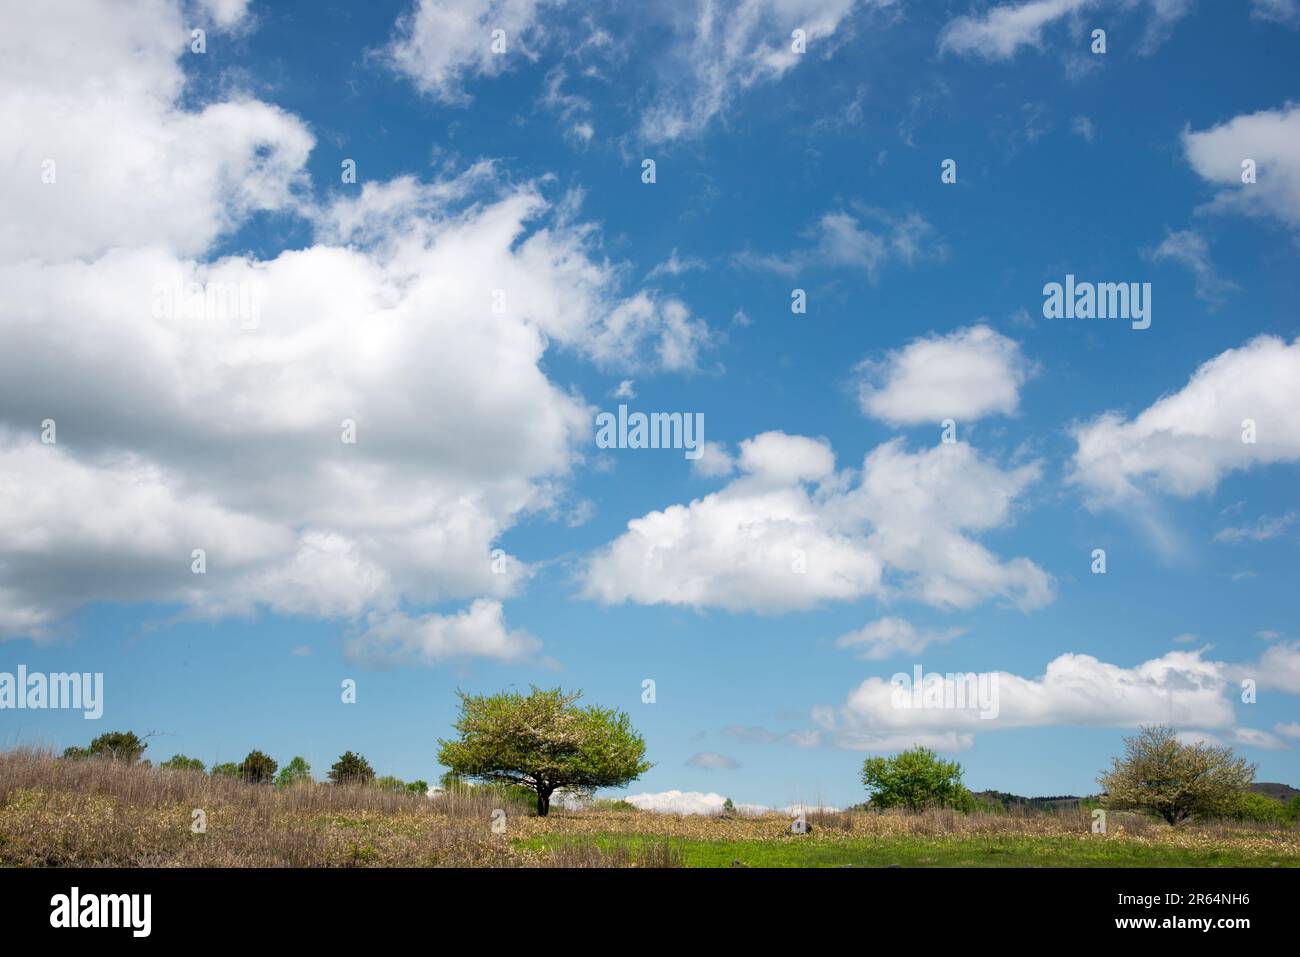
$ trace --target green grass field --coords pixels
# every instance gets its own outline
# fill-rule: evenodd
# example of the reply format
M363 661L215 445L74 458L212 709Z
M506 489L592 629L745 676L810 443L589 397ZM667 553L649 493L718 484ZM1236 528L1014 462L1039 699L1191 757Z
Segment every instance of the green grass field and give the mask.
M1083 837L1003 835L973 837L947 835L932 837L907 836L861 838L821 841L802 839L745 841L668 839L686 867L887 867L893 865L908 867L1298 867L1300 860L1275 848L1249 846L1214 848ZM549 834L515 842L519 850L553 850L562 842L589 842L608 851L621 847L632 850L644 843L663 839L597 834L580 838Z

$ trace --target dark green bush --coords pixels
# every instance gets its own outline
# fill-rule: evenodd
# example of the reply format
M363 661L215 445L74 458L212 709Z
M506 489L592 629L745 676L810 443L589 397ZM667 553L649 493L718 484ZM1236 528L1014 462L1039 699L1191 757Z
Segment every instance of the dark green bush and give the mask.
M238 771L238 776L247 783L256 784L268 784L273 783L278 766L277 762L262 752L255 750L250 752L239 766Z
M369 784L374 780L375 774L372 767L361 755L355 754L349 750L343 754L340 758L331 768L328 774L329 780L335 784Z

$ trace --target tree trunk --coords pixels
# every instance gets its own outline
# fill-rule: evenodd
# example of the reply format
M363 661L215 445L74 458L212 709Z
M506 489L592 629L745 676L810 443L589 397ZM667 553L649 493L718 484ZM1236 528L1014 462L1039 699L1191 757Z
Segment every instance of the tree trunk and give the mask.
M551 796L553 789L539 789L537 799L537 810L538 816L544 817L548 815Z

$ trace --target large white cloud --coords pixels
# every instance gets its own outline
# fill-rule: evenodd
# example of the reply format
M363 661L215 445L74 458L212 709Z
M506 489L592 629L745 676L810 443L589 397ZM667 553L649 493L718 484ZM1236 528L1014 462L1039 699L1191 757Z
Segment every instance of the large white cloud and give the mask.
M1018 407L1020 389L1030 373L1030 366L1015 342L982 324L943 335L919 338L879 360L867 360L857 367L859 402L864 413L892 424L937 423L948 417L966 423L991 414L1014 414Z
M1049 662L1042 676L1031 678L997 671L994 716L984 718L979 707L908 707L889 677L871 677L862 682L839 708L820 707L813 712L814 719L842 747L867 750L889 750L919 742L947 740L949 750L971 746L977 732L1060 725L1128 727L1163 723L1186 729L1227 730L1235 727L1233 666L1203 659L1201 651L1175 651L1127 669L1084 654L1064 654ZM961 679L943 674L942 686L951 701L961 701L955 692Z
M1033 464L1006 471L982 460L969 445L957 443L910 454L898 440L873 449L856 473L834 473L834 455L824 442L772 431L740 443L739 476L719 491L684 505L673 505L628 522L628 531L592 557L585 571L584 594L603 602L657 603L775 613L899 590L941 607L966 607L997 597L1027 609L1047 604L1054 594L1050 577L1025 557L1002 562L967 534L1009 524L1012 503L1040 471ZM890 585L882 575L887 565L898 581Z
M1188 162L1199 175L1220 188L1211 204L1211 209L1272 217L1294 228L1300 228L1300 105L1288 103L1282 108L1241 115L1204 131L1186 130L1182 137L1183 149ZM1256 165L1255 183L1242 183L1243 160L1252 159Z
M178 57L206 55L189 53L189 34L176 3L160 0L126 4L53 0L49 3L11 5L0 38L0 127L14 132L0 139L0 163L8 172L0 181L0 261L91 259L114 247L162 246L183 255L199 253L252 211L285 209L304 180L302 166L315 140L300 120L271 105L240 95L190 112L177 105L185 84ZM54 182L42 182L49 169Z
M1300 405L1300 338L1290 344L1274 336L1259 336L1239 348L1227 350L1199 367L1183 389L1161 398L1131 420L1114 411L1075 427L1074 481L1083 484L1093 505L1113 505L1136 497L1148 487L1184 497L1211 490L1228 473L1258 465L1300 460L1300 420L1294 412ZM1243 421L1254 421L1255 442L1243 441Z
M568 349L605 367L689 368L708 333L680 302L619 288L626 270L596 254L595 228L575 220L576 197L552 203L534 183L513 184L490 162L430 184L405 176L320 205L304 195L303 166L312 139L299 121L267 104L237 99L184 110L177 58L188 55L175 3L80 4L66 17L30 17L2 35L0 102L15 125L33 135L4 139L0 161L18 171L55 141L70 148L53 185L40 184L40 164L0 182L14 197L0 230L0 498L0 635L42 635L85 601L174 601L199 614L243 613L261 606L288 613L353 618L438 601L510 595L529 572L518 560L490 553L500 535L528 512L555 510L590 431L590 410L580 397L548 380L540 365L548 348ZM255 209L284 207L315 227L314 243L269 258L205 256L213 242ZM206 551L206 573L192 574L192 550ZM38 441L47 418L55 423L54 445ZM108 171L81 176L77 162Z

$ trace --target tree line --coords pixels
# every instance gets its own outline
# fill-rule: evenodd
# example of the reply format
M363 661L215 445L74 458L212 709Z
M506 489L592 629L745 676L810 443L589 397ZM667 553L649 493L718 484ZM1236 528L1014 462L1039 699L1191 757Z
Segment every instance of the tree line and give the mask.
M314 781L309 763L302 756L295 756L281 768L273 758L259 750L253 750L240 762L216 763L209 770L202 760L177 753L159 764L162 769L190 771L234 778L249 784L285 787ZM371 785L388 790L425 794L429 790L427 782L420 780L405 782L394 776L377 776L365 757L348 750L328 770L327 778L332 785ZM99 735L85 747L69 747L62 753L65 759L103 758L130 764L151 765L143 756L149 742L130 731L115 731Z

